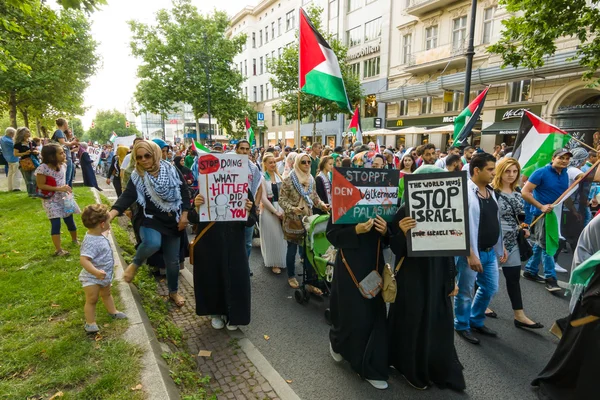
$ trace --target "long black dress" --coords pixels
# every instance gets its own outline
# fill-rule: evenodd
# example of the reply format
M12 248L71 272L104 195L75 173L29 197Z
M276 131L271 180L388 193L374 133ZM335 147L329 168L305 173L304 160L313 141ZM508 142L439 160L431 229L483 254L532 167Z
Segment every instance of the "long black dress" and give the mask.
M465 390L465 382L462 370L454 345L453 310L450 295L455 286L455 265L452 257L407 257L407 239L397 223L405 217L405 208L400 208L390 226L390 246L396 257L395 267L402 256L406 257L396 277L397 283L397 292L396 301L391 305L388 318L389 334L389 361L414 387L423 388L433 383L442 388L449 388L460 391Z
M231 325L249 325L251 314L251 291L248 259L245 244L245 227L253 226L256 222L256 211L254 205L246 222L217 222L210 227L203 237L197 241L194 247L194 286L197 315L226 315ZM198 224L198 232L202 232L209 222L200 222L195 207L188 214L189 221ZM247 197L253 202L251 191Z
M539 386L539 399L564 400L595 399L600 398L600 389L598 385L598 381L600 370L600 320L588 324L580 327L572 327L569 322L590 315L600 316L600 266L598 266L588 286L578 302L569 318L568 323L561 339L552 357L547 365L537 378L532 382L532 386Z
M83 152L80 158L80 163L84 185L84 186L98 188L98 185L93 165L91 158L87 152Z
M332 324L329 335L332 349L350 363L352 369L365 379L376 380L387 380L389 365L387 361L388 346L386 331L386 307L381 294L372 299L364 298L354 283L342 261L341 255L342 251L358 282L362 281L375 267L381 275L384 266L383 245L388 240L373 228L370 232L358 235L355 231L355 225L334 225L330 218L327 230L327 237L331 244L338 249L331 288L330 308ZM379 265L377 265L377 245L381 238Z

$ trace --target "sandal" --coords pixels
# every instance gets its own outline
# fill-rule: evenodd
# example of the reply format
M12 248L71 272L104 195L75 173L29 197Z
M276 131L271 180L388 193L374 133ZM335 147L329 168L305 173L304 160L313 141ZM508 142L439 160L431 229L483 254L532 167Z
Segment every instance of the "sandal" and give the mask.
M185 304L186 301L185 298L177 293L173 293L169 294L170 299L174 302L176 306L181 307Z
M125 270L123 274L123 280L128 283L130 283L132 281L136 274L137 270L134 264L130 264Z
M299 288L299 284L296 278L294 276L293 278L289 278L288 281L289 286L294 289L298 289Z
M272 272L277 275L281 274L281 268L277 267L272 267Z
M488 309L489 311L486 310L485 315L486 317L493 318L497 318L498 316L496 312L490 309Z
M322 290L312 285L305 285L306 289L308 292L313 294L317 296L322 296L323 294Z
M54 254L54 256L59 257L63 256L67 256L71 254L67 251L63 249L60 250L56 251Z

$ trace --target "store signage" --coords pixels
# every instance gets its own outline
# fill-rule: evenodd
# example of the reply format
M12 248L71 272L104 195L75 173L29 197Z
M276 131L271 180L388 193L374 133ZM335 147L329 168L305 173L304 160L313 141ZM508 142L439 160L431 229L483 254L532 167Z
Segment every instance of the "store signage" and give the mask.
M525 111L529 111L531 109L527 108L522 108L518 109L512 109L508 110L503 114L502 119L502 120L506 120L516 118L521 118L523 115Z
M380 50L380 44L377 44L373 45L369 45L364 47L359 51L355 53L350 54L347 56L347 60L352 60L368 55L375 53L378 53Z
M459 116L447 116L442 118L442 123L454 123L455 119ZM482 116L480 113L478 120L482 120Z
M374 127L377 128L381 128L382 126L382 118L375 118L374 121Z

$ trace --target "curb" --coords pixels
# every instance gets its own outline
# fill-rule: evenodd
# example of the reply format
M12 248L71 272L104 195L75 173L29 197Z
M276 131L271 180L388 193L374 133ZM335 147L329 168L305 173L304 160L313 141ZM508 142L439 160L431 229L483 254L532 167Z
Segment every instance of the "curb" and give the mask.
M238 329L237 331L227 331L230 337L237 339L240 347L259 372L268 382L281 400L300 400L300 398L283 378L262 354L244 334L242 330ZM192 288L194 287L193 276L191 272L186 268L180 271L181 277L183 277Z
M118 287L129 322L129 327L123 336L126 341L140 347L143 352L141 359L142 366L141 375L141 382L146 399L152 400L179 399L180 395L176 385L169 376L169 369L162 357L163 351L149 320L141 305L141 298L135 286L127 283L122 280L124 261L111 231L108 238L113 250L113 257L115 261L114 282L118 282ZM90 188L97 202L102 203L98 191L93 188Z

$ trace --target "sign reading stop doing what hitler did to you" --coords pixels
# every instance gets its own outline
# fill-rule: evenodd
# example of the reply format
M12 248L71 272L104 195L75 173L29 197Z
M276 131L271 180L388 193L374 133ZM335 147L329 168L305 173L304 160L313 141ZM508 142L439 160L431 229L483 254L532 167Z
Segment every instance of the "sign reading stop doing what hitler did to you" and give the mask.
M405 192L403 197L406 205L406 214L416 220L416 227L410 230L407 235L408 245L408 256L416 257L445 256L468 256L470 251L467 191L467 178L466 171L457 172L405 175Z
M248 159L247 155L227 154L217 154L211 153L199 157L198 164L198 179L199 193L204 196L205 202L198 211L200 221L214 221L218 222L231 221L247 221L247 213L245 206L248 195Z

